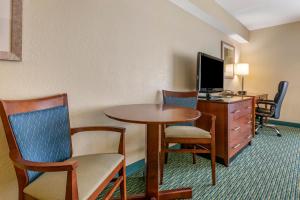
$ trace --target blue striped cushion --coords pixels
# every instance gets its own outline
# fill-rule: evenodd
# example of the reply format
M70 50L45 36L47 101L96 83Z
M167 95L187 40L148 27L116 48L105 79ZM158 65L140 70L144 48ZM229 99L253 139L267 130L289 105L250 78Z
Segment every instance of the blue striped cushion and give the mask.
M68 110L66 106L61 106L53 108L37 111L18 114L8 116L11 124L16 141L23 159L31 161L40 162L54 162L63 161L70 158L71 152L71 143L69 123ZM27 171L30 183L42 174L39 172L31 171Z
M165 104L168 105L173 105L183 107L191 108L196 109L197 105L197 97L181 97L165 96L164 101ZM175 126L193 126L194 124L194 122L182 122L184 123L178 123L172 125Z

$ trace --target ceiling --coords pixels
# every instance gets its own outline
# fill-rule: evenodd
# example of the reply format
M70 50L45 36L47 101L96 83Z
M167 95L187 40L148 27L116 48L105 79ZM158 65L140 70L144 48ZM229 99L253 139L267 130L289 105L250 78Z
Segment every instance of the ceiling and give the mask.
M293 22L300 21L300 0L215 0L215 1L244 25L250 30L254 30Z

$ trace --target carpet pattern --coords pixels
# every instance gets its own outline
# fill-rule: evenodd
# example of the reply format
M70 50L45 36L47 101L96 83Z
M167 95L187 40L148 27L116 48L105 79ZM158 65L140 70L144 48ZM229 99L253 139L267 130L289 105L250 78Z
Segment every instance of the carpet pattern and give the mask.
M159 188L162 190L183 187L193 187L193 199L206 200L287 200L300 200L300 129L296 128L280 126L279 128L283 137L278 137L271 129L265 128L261 130L259 135L254 138L251 146L249 146L240 153L228 168L220 164L217 164L217 186L211 186L211 175L210 160L201 157L197 157L197 164L193 165L191 154L175 154L170 153L168 163L165 167L164 178L164 184ZM127 185L128 195L143 192L145 186L143 176L143 169L128 177Z

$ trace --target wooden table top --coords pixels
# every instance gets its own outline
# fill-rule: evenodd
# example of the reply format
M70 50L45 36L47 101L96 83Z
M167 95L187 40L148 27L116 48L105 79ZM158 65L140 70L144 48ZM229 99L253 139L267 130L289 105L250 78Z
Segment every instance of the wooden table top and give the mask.
M144 124L162 124L167 123L169 124L173 123L182 122L193 121L199 118L201 114L198 110L194 110L194 109L175 106L164 105L160 104L133 104L129 105L124 105L112 107L104 110L105 115L113 119L126 122Z

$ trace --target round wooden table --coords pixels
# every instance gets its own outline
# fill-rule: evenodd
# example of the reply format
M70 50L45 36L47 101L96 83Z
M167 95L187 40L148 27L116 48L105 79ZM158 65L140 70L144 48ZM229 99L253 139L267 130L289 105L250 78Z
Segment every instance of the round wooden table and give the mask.
M145 194L141 194L127 198L130 199L154 199L158 200L167 199L181 199L192 198L192 188L187 188L177 189L171 190L159 191L159 180L160 168L159 170L160 162L159 150L160 138L160 130L161 125L182 122L193 121L199 118L202 115L199 111L189 108L156 104L135 104L131 105L123 105L114 107L104 110L105 115L113 119L125 122L131 123L146 124L146 145L147 143L146 152L146 187Z

